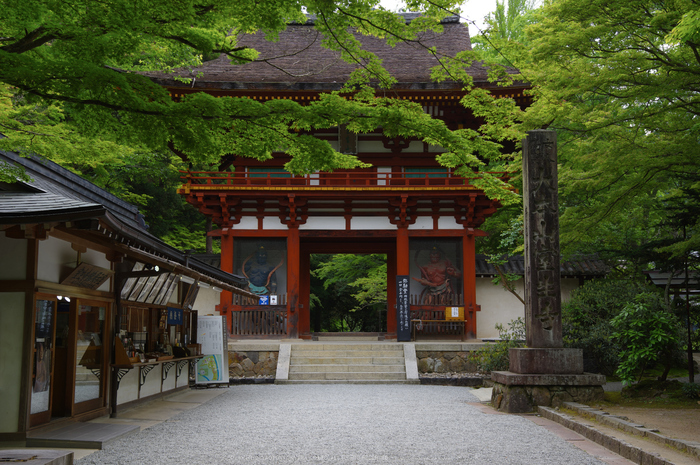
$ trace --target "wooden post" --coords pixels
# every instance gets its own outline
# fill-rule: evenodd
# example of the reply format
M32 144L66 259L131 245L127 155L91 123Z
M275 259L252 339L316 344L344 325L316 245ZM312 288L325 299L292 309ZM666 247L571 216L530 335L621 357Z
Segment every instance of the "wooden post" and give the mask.
M463 276L464 307L465 321L465 333L470 338L476 337L476 313L479 309L476 300L476 283L475 278L476 273L475 252L475 235L473 230L467 230L462 242L463 264L462 276Z
M221 261L220 266L221 270L233 274L234 246L233 234L231 229L226 228L222 231L221 240ZM220 301L218 308L220 314L227 317L225 321L230 322L231 320L228 314L231 310L232 299L233 295L230 291L225 290L221 292Z
M299 326L300 270L300 244L299 231L297 227L290 227L288 231L287 246L287 283L288 305L288 323L287 332L289 338L299 338Z
M393 282L388 282L387 289L392 289L391 293L393 295L387 317L387 332L397 333L397 318L398 304L396 292L396 276L410 275L410 257L408 227L399 226L397 230L396 247L396 262L395 272L393 276Z

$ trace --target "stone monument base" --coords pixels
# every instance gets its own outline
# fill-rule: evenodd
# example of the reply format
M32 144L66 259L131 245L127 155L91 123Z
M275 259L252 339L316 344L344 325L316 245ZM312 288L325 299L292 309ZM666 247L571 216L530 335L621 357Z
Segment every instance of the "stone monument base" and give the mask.
M491 401L494 408L500 411L511 413L526 413L536 411L537 406L559 407L565 402L572 402L585 403L603 400L604 392L602 386L607 381L604 375L584 373L580 374L523 374L506 371L492 373L493 388Z

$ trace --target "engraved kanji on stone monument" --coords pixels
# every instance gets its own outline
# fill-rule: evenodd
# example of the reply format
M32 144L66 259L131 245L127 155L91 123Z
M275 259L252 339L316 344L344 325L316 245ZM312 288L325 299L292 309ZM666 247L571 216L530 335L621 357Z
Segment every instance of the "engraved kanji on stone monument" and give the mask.
M527 346L531 348L562 348L560 270L559 240L556 132L537 130L528 132L528 137L523 143L523 183L525 223L524 229L525 259L525 296L526 306L525 313Z

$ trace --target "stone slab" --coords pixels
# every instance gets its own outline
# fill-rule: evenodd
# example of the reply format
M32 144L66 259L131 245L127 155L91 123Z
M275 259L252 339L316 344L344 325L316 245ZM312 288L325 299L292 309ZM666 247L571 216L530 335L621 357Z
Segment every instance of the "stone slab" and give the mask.
M69 465L73 464L74 453L70 451L60 450L34 449L9 449L7 450L0 450L0 462L20 462L27 465Z
M582 349L567 348L511 348L509 351L509 371L514 373L527 374L583 374L583 353Z
M587 373L579 374L526 374L501 371L497 372L492 372L491 380L508 386L518 385L527 386L601 386L606 383L606 379L604 375Z

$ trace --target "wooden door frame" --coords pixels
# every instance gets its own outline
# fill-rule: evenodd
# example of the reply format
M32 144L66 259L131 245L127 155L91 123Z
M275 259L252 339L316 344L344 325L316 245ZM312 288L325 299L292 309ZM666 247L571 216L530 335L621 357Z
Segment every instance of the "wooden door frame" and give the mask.
M315 254L338 254L342 253L357 254L383 254L387 256L387 334L396 333L396 314L394 306L396 290L394 284L396 277L396 239L392 237L376 238L359 238L347 237L337 238L303 237L300 241L299 276L299 303L300 301L298 328L300 339L311 339L310 300L310 255Z
M56 321L58 301L57 296L48 294L34 293L32 301L31 332L30 347L29 345L31 364L30 372L29 395L29 428L49 423L51 419L52 410L53 379L55 360L55 347ZM51 362L49 378L48 409L45 411L31 414L31 402L33 390L36 359L35 349L36 333L36 305L38 301L51 301L55 304L53 305L52 326L52 339Z

